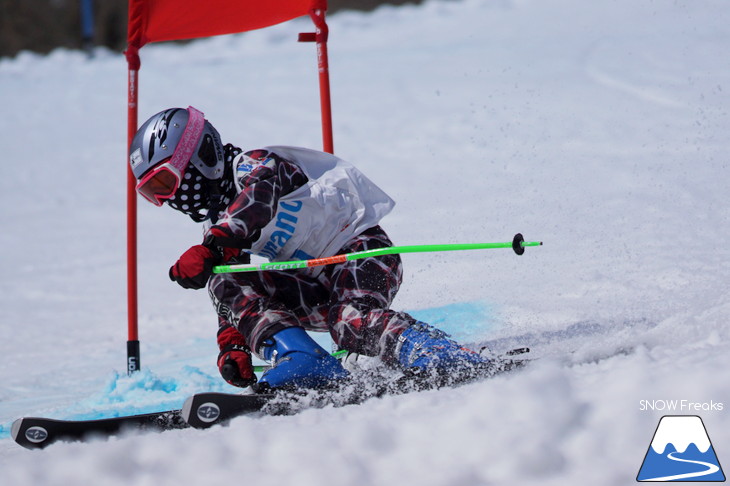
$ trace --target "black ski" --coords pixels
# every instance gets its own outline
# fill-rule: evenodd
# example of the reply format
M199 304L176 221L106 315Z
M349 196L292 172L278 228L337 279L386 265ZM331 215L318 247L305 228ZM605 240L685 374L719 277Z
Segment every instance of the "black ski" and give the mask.
M251 394L233 394L208 392L194 394L186 400L181 411L182 419L189 425L196 428L207 428L211 426L228 420L236 416L259 412L277 395L273 393Z
M95 436L107 436L116 434L128 429L166 430L190 427L183 419L180 410L167 411L152 413L92 420L60 420L36 417L26 417L16 420L13 424L11 430L12 437L19 445L31 449L43 448L56 441L74 441L83 440Z
M526 348L520 348L495 358L486 366L466 368L461 371L437 374L431 373L390 375L386 374L379 376L371 371L354 375L350 379L338 382L330 387L315 389L279 390L260 393L236 394L205 392L193 395L186 400L182 410L173 410L144 414L92 420L62 420L34 417L26 417L16 420L12 426L12 437L18 444L29 449L42 448L56 441L83 440L96 436L110 436L131 429L160 431L190 427L207 428L227 421L235 417L248 414L261 414L270 415L293 414L305 409L358 404L372 398L388 395L398 395L427 389L452 387L488 378L521 367L530 360L521 356L530 350Z
M389 395L396 395L436 388L452 387L492 377L524 366L529 360L520 356L529 353L529 348L517 348L493 359L485 366L469 367L457 372L443 373L403 374L395 377L369 372L351 377L327 387L308 389L278 390L274 392L245 394L207 393L199 393L187 398L182 410L182 418L191 426L197 428L207 428L241 415L255 414L278 415L294 414L305 409L359 404L371 398Z

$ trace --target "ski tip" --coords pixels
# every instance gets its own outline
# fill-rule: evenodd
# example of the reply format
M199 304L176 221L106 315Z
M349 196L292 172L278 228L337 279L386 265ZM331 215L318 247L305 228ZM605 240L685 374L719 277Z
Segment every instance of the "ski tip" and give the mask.
M184 421L189 425L195 428L208 428L224 419L223 411L216 398L224 394L212 393L201 393L189 397L185 402L182 409L182 416Z
M14 441L23 447L30 449L42 449L53 441L51 434L48 429L37 423L37 419L23 417L14 421L11 427L11 435Z
M189 396L185 401L182 408L181 413L182 417L185 422L189 423L189 418L192 410L193 404L194 396Z
M16 420L12 423L11 430L11 436L17 443L17 438L20 430L22 426L23 418L21 418Z
M528 347L519 347L521 348L517 348L507 351L505 354L508 356L515 356L525 354L530 352L530 348Z

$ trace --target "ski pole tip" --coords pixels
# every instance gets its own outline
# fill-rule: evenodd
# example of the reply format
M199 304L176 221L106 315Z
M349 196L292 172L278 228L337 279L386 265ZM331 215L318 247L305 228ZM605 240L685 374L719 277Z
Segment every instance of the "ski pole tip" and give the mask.
M543 246L543 241L535 242L525 242L523 235L521 233L517 233L514 237L512 243L512 247L514 251L518 256L524 254L525 248L527 246Z
M525 241L523 236L521 233L517 233L514 237L512 243L512 248L514 252L518 255L522 255L525 251L523 245L522 247L522 243Z

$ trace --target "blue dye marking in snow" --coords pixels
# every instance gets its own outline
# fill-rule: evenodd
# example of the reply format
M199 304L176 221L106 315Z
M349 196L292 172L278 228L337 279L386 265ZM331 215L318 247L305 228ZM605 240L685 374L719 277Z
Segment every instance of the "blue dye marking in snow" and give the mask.
M449 304L444 306L413 311L408 311L413 317L451 334L454 339L463 343L482 340L489 331L493 331L496 326L495 312L493 306L480 301Z

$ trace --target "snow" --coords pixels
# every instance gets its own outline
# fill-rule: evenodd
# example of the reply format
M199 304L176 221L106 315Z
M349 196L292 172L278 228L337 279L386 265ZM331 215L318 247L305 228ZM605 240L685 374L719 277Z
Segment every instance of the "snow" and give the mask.
M128 435L88 443L61 443L38 452L21 449L8 437L12 420L25 415L91 418L177 407L195 390L232 391L216 374L215 315L204 291L186 291L169 282L165 273L180 253L201 239L200 228L179 214L139 202L141 374L126 376L125 223L126 64L121 54L99 49L91 61L78 51L58 50L45 57L27 53L0 61L0 131L1 271L0 464L4 484L179 485L238 481L253 484L451 485L456 484L632 484L662 415L701 415L721 464L730 462L730 352L730 212L727 203L730 93L730 11L722 0L574 2L563 0L431 0L420 6L383 7L371 13L345 12L329 17L335 152L360 167L398 202L383 224L397 244L509 241L516 232L546 243L518 257L508 250L405 255L405 282L394 305L446 329L465 343L498 347L529 343L542 358L523 371L448 391L435 391L371 400L362 405L306 411L293 417L239 418L226 427ZM295 42L297 33L313 28L302 19L258 32L201 40L183 45L150 45L141 50L140 118L170 106L197 106L218 127L224 139L249 148L275 144L321 147L314 46ZM716 408L662 410L645 404L665 401L724 405Z

